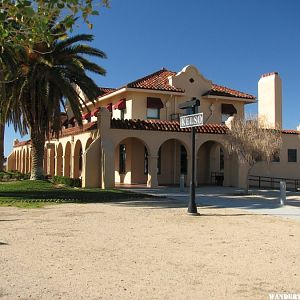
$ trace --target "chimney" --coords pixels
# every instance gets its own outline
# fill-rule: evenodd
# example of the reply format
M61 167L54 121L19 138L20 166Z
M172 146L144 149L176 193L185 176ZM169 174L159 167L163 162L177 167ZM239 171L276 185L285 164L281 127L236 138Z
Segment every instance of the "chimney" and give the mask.
M262 122L268 124L263 127L282 129L282 82L278 72L273 72L271 73L263 74L260 79L258 83L258 117L264 121Z

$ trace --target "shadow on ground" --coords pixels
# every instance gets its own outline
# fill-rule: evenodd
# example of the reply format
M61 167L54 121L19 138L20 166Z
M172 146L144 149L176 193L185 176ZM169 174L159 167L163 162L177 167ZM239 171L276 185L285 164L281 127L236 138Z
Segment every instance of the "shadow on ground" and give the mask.
M260 190L251 190L249 195L245 195L242 190L234 188L218 187L207 186L203 187L197 188L196 193L196 203L201 211L201 207L220 208L235 208L247 210L249 215L253 214L268 215L289 216L298 219L300 219L300 194L293 192L287 192L287 198L284 206L280 205L280 191ZM165 197L165 199L156 199L133 201L125 205L136 206L140 206L152 208L184 208L188 206L189 193L187 189L183 192L180 192L178 188L170 187L160 187L155 189L139 188L132 188L128 190L160 197Z

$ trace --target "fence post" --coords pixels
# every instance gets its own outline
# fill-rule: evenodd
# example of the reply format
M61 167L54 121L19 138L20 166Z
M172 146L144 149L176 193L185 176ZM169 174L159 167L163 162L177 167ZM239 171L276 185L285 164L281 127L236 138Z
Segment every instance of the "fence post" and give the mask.
M284 181L280 181L280 204L282 207L285 203L286 199L286 182Z

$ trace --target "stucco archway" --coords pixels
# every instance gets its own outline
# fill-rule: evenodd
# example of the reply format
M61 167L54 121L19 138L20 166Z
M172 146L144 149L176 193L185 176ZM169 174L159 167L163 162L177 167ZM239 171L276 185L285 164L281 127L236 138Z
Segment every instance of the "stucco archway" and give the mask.
M188 168L188 150L186 145L181 140L177 139L169 139L162 143L157 153L157 163L158 185L170 185L179 184L181 174L187 176Z
M199 185L211 185L209 184L217 185L221 185L228 186L232 180L232 176L235 170L235 167L232 161L232 157L230 157L226 148L220 142L213 140L209 140L200 145L198 149L196 159L196 180Z
M16 170L19 171L20 171L20 151L16 151Z
M61 143L59 143L57 147L56 156L56 175L61 176L63 175L63 148Z
M81 176L82 168L82 161L83 163L82 157L82 153L83 153L82 149L82 145L80 140L77 140L75 144L74 151L73 169L73 176L74 178L78 178Z
M49 161L48 166L48 175L53 176L55 175L55 148L54 144L48 144L49 146L49 158L48 156L49 160L47 161Z
M25 148L22 152L22 166L21 171L22 173L26 173L26 151Z
M68 177L70 177L71 165L71 143L68 141L66 144L65 148L64 157L64 163L63 176Z
M146 143L142 140L138 138L132 137L128 137L119 142L115 148L115 183L140 184L146 184L148 179L148 157L150 153L149 149Z

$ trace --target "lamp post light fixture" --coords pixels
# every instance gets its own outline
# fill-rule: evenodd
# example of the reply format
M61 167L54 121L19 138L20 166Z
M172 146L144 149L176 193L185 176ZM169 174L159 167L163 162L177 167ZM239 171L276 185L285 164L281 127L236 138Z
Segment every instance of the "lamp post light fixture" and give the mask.
M196 216L200 215L197 210L195 199L195 135L196 131L194 127L203 125L203 113L198 114L198 108L200 105L200 99L193 98L190 100L185 102L178 105L178 109L192 109L192 115L189 115L180 117L180 127L182 128L191 127L191 131L192 153L192 175L190 183L190 195L188 205L188 209L187 213Z

